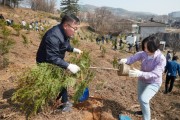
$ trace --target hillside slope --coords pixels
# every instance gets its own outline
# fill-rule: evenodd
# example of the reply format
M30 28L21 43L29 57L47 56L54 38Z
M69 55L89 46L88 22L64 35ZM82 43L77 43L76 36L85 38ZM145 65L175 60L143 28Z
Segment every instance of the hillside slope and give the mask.
M36 116L35 116L30 119L37 120L117 120L119 114L129 115L133 120L142 120L141 116L134 115L134 111L141 110L137 100L137 79L117 75L116 71L102 70L97 69L95 78L90 84L89 88L91 97L86 102L77 104L73 107L73 111L69 113L63 113L59 112L53 113L48 112L44 113L40 113ZM40 37L39 32L33 31L27 32L27 30L21 30L21 34L25 34L30 42L26 45L23 44L23 37L14 35L13 31L10 37L16 42L10 51L8 55L9 61L10 63L8 67L0 70L0 119L19 120L25 120L25 115L19 109L18 105L13 104L10 100L11 97L16 88L17 83L16 82L17 75L24 71L27 67L31 67L36 64L35 60L35 56L40 42ZM163 94L164 88L164 81L160 90L157 95L151 100L152 120L180 120L180 89L177 87L180 86L180 82L178 79L175 83L175 86L172 93L167 95ZM85 39L79 39L80 44L79 48L84 51L89 51L91 56L92 63L91 64L92 66L101 67L112 67L112 62L114 57L122 58L130 56L132 54L125 51L113 51L110 43L104 45L106 49L105 57L101 56L100 46L95 43L95 38L92 42L87 36L91 34L83 24L79 32L82 38L87 38ZM24 13L29 13L40 14L33 11L25 9L17 9L14 16L22 16L20 18L32 19L25 17ZM7 9L7 7L4 11L1 7L1 12L7 17L11 10ZM132 67L139 68L139 62L130 66ZM57 22L49 18L47 19L52 22L51 26ZM10 18L16 21L15 17ZM67 59L68 59L70 55L68 52ZM70 94L74 93L70 89ZM22 19L18 19L19 22ZM10 26L9 29L13 29ZM165 75L164 78L165 81Z

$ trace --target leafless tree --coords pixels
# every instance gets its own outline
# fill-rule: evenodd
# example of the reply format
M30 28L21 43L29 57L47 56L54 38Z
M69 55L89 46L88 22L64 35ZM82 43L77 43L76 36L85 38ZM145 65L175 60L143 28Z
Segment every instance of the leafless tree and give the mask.
M104 34L105 32L105 34L110 32L113 33L119 33L123 31L130 32L132 28L131 25L132 27L132 22L128 20L123 19L119 16L116 16L111 13L106 7L100 7L102 8L97 8L94 13L87 13L87 17L86 15L89 25L95 29L95 31L99 32L100 34Z
M166 41L166 46L167 46L172 50L173 54L173 56L176 55L177 52L180 51L180 34L178 33L156 33L155 36L158 37L159 40L162 41Z
M111 12L104 7L100 8L97 8L94 13L87 13L87 16L88 22L94 29L102 34L106 33L109 29L108 29L111 25L110 20L112 20L113 16Z
M56 0L29 0L29 1L31 8L31 9L35 10L39 10L47 12L49 12L53 13L55 10Z
M169 37L169 41L168 39L167 44L169 45L173 52L173 56L176 55L177 52L180 51L180 34L178 33L173 33L175 34L171 34Z
M14 8L19 6L19 3L24 0L2 0L2 3L4 6L7 5L11 7L15 7Z

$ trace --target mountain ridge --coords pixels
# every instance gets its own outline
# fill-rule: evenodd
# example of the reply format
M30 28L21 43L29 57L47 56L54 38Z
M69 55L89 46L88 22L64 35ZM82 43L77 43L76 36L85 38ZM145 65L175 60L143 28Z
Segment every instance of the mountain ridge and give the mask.
M140 12L130 11L120 8L106 7L108 6L99 7L92 5L86 4L84 5L79 5L80 7L80 11L85 12L93 12L91 13L95 12L95 9L98 8L105 8L113 13L114 15L126 17L139 17L152 16L156 16L158 15L153 13L147 12Z

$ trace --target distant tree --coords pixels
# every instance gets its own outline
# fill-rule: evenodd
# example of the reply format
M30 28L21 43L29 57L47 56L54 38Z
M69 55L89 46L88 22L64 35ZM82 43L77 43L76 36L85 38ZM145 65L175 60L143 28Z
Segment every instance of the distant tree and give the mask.
M79 7L78 2L80 0L62 0L61 3L61 7L62 5L61 9L62 13L65 13L63 14L68 13L73 13L77 15L78 11L79 11Z
M54 13L56 4L56 0L29 0L30 5L32 10L36 10L34 11L38 10L48 12Z
M109 32L110 30L111 32L112 26L118 26L116 25L112 25L115 23L116 19L116 17L105 7L101 7L103 8L99 8L95 9L95 12L93 13L87 13L87 18L89 25L101 34L104 34Z
M166 41L166 46L168 46L172 51L174 57L178 51L179 53L180 49L180 33L156 33L155 36L160 40Z
M2 0L2 3L4 6L7 5L11 7L15 7L14 8L19 6L19 4L21 1L25 1L23 0Z
M176 55L177 52L180 51L180 34L176 33L170 35L167 45L168 44L169 45L173 52L173 56Z

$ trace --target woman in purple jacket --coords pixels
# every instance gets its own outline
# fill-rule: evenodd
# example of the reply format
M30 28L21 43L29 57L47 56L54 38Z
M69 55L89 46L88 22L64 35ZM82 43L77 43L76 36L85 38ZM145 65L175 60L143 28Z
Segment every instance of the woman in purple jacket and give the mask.
M156 37L152 36L149 36L142 41L142 49L143 51L138 52L134 55L128 58L122 59L121 59L119 63L121 64L124 63L128 64L132 64L137 61L140 61L141 63L141 69L139 70L135 69L131 70L129 70L129 77L138 77L138 99L141 107L143 118L143 120L150 120L151 118L150 107L149 103L151 99L158 91L159 90L162 83L162 74L166 65L166 59L159 49L159 41Z

